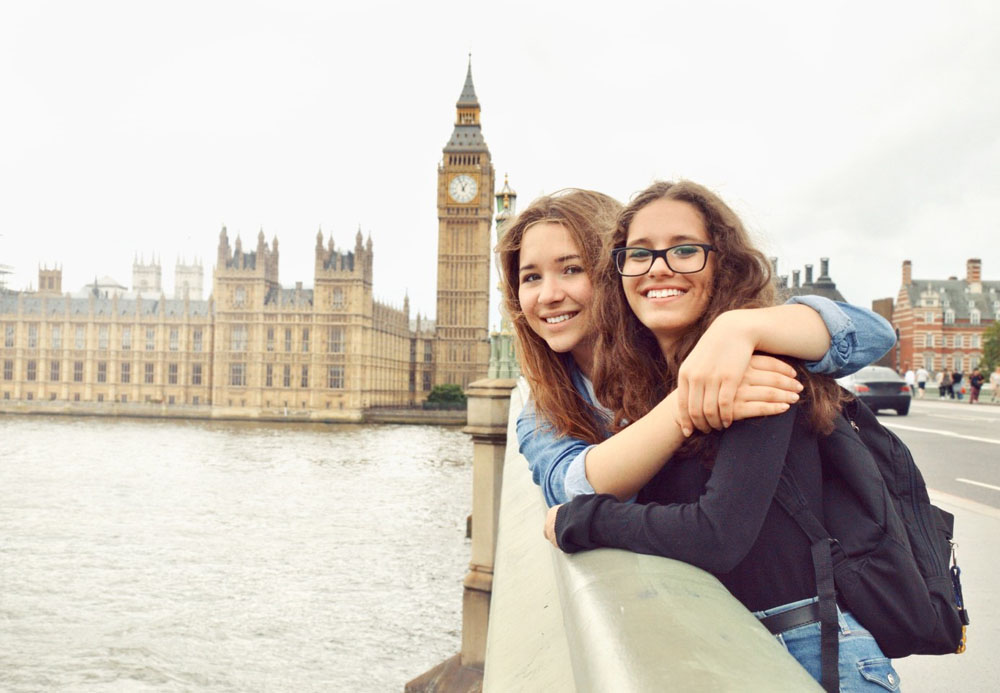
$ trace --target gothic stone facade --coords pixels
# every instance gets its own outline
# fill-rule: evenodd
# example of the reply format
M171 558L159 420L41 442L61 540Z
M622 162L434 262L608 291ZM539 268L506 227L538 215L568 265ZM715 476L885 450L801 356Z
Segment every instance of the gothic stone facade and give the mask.
M176 413L224 417L285 417L358 421L364 408L420 405L431 388L433 332L421 326L411 331L408 299L400 310L372 299L372 241L363 242L359 231L352 250L341 251L317 234L314 289L282 288L278 280L278 242L267 244L261 232L255 250L244 252L239 238L231 248L226 229L221 230L212 299L207 301L101 295L97 290L84 299L44 292L8 293L0 296L3 341L0 350L0 397L4 400L166 405Z
M168 300L159 292L159 264L135 266L133 293L100 290L98 282L83 296L61 295L61 270L40 270L38 292L0 293L0 323L4 334L0 353L0 398L9 401L63 401L92 407L156 405L181 414L226 417L287 417L357 421L368 408L420 405L434 384L467 384L486 375L489 353L487 336L491 211L495 174L482 134L470 67L457 107L456 125L438 168L438 323L417 316L411 321L407 298L400 309L375 301L372 292L373 243L357 234L353 248L340 250L317 234L313 289L281 287L278 275L278 240L267 243L261 231L255 247L245 252L238 237L232 247L225 227L220 234L211 299L200 301L200 280L186 276L184 298Z
M3 341L0 347L0 397L4 400L58 400L68 402L99 403L143 402L196 407L211 402L213 327L210 303L203 301L132 299L91 295L85 299L41 292L0 294L0 321L3 325Z

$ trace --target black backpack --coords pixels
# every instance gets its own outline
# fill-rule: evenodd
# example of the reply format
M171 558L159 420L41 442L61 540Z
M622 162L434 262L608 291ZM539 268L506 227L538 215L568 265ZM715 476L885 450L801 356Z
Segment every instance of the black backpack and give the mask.
M954 517L930 503L925 484L908 449L896 435L881 425L864 403L852 398L837 418L834 433L819 440L823 468L823 523L809 509L788 467L783 471L775 498L810 538L819 602L822 649L822 683L827 690L838 691L836 598L871 632L885 655L893 659L914 654L945 654L965 651L965 627L969 621L962 594L952 538Z

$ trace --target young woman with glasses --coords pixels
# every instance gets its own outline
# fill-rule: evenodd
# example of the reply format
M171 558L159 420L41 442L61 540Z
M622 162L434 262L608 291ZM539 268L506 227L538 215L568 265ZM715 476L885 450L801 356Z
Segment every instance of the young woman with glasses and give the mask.
M755 350L817 360L806 365L814 371L845 375L870 363L891 347L896 338L890 325L870 311L816 297L798 297L798 304L728 311L699 336L657 403L631 426L610 439L610 413L599 405L593 394L595 332L592 277L602 256L602 235L613 229L621 204L598 192L573 189L535 200L506 231L498 247L505 306L515 328L522 371L533 393L517 422L518 442L548 505L563 503L579 493L608 492L624 500L633 497L657 472L691 432L725 428L737 419L785 412L802 388L789 364L764 355L752 356ZM698 261L684 245L670 252L671 264ZM641 253L632 253L631 262L641 260Z
M568 552L608 546L680 559L712 572L750 610L756 613L815 679L821 680L820 633L815 581L808 537L774 500L780 474L786 467L792 472L811 510L822 518L822 470L817 438L832 431L843 393L834 381L797 369L805 387L801 401L777 416L736 423L725 431L690 436L640 494L637 503L624 503L613 495L582 495L549 511L545 531L554 544ZM627 431L657 407L677 383L684 362L728 311L773 305L777 295L766 258L753 247L738 217L717 196L697 184L657 183L638 195L620 214L611 239L613 251L604 255L594 273L595 290L593 323L598 333L593 371L598 399L612 409L615 428ZM848 612L842 612L840 622L839 681L823 681L829 691L896 690L898 677L870 634ZM650 432L644 443L654 446L657 437L679 433Z

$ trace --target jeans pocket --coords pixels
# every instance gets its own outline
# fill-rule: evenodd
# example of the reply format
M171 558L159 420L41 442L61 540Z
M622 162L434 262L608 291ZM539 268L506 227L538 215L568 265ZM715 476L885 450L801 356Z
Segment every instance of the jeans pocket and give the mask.
M858 661L857 665L860 675L867 681L879 685L889 691L898 691L900 683L899 676L893 668L891 662L888 658L879 657L870 659Z

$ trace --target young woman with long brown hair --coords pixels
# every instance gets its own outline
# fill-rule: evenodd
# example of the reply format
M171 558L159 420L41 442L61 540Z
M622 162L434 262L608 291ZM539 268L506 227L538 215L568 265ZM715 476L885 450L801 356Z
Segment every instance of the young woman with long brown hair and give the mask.
M755 612L815 679L820 680L820 631L810 541L774 499L782 469L789 469L813 513L823 518L820 437L832 431L843 393L833 381L797 368L805 387L801 401L781 415L738 422L724 432L695 435L685 441L633 505L608 494L576 496L570 503L550 509L545 532L554 543L568 553L606 545L690 562L712 572L749 609ZM598 399L612 409L616 429L625 429L657 408L677 383L682 366L703 339L729 312L774 305L776 294L768 261L752 245L737 215L714 194L696 183L656 183L638 195L620 214L611 239L613 251L604 256L595 271L594 324L598 334L594 372ZM839 691L896 689L898 677L872 637L850 613L840 613ZM649 434L645 444L655 444L657 436L679 434L660 431Z
M592 191L571 189L535 200L507 229L498 247L506 310L515 327L522 370L532 389L532 399L516 423L520 446L549 505L564 502L577 493L610 492L623 499L633 497L695 428L704 432L725 427L741 418L782 413L796 398L802 387L794 378L795 370L780 360L752 353L756 350L818 360L809 367L820 372L846 374L872 362L892 345L895 336L888 324L870 311L816 297L800 297L801 304L731 312L703 334L677 373L677 392L665 391L661 400L624 432L607 440L612 422L593 396L594 355L592 277L602 256L603 238L612 228L622 205L606 195ZM677 435L656 436L654 444L646 444L647 432L675 430Z

